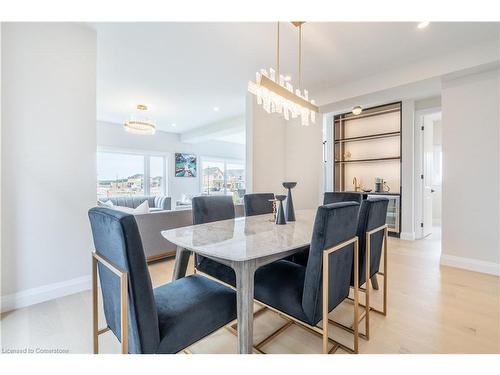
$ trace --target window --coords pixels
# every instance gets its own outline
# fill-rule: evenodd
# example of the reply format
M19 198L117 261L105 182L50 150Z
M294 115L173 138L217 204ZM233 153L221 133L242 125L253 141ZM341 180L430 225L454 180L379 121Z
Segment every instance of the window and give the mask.
M245 192L245 167L244 162L238 161L218 159L202 158L202 194L209 195L232 195L234 202L240 202Z
M162 195L166 193L166 158L163 156L157 156L111 152L97 152L97 197L101 198L123 196Z

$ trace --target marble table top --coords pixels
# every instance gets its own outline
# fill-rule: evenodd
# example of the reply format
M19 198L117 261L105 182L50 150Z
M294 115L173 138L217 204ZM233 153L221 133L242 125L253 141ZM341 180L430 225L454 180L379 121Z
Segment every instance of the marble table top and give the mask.
M243 217L162 231L161 234L169 241L176 245L195 252L199 254L232 261L242 261L259 258L299 248L310 243L316 210L296 210L296 222L289 222L285 225L275 225L271 214Z

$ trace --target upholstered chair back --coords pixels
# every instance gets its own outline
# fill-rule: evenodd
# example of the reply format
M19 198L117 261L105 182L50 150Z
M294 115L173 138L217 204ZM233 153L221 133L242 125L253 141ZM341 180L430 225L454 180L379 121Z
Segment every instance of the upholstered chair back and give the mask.
M257 215L268 214L273 212L273 204L271 200L275 199L274 198L274 193L256 193L252 194L245 194L244 198L245 216L252 216Z
M363 195L361 193L353 192L325 192L324 195L323 205L342 202L352 201L360 203L363 199Z
M235 218L235 213L234 204L231 196L197 196L192 199L192 211L193 225L201 224L230 219ZM195 253L195 265L198 266L205 258Z
M386 223L387 209L389 200L386 198L380 197L382 198L373 198L362 201L359 212L357 234L359 238L359 277L360 285L365 284L365 275L366 232L382 226ZM384 232L383 230L372 234L370 244L370 277L379 271L383 242Z
M223 220L232 219L235 217L235 213L234 204L231 196L197 196L192 199L192 207L193 225L206 223Z
M323 251L352 238L356 235L357 219L359 204L355 202L342 202L318 207L315 220L305 277L302 304L303 309L311 324L315 324L321 320L322 312L322 285ZM330 254L329 259L329 310L335 306L348 296L354 257L354 245L352 244Z
M158 346L160 338L157 312L152 287L139 232L134 216L123 212L102 207L96 207L89 210L89 215L95 248L96 252L107 259L120 269L128 273L128 310L129 353L154 353ZM107 323L117 338L121 339L120 317L120 284L118 276L103 265L98 263L98 271L103 298L104 311Z

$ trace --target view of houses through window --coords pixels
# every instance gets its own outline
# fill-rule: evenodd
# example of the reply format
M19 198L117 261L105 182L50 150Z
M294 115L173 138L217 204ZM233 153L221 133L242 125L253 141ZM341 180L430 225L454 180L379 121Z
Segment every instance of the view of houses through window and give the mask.
M202 194L209 195L232 195L235 202L239 202L245 194L245 166L243 161L235 161L214 159L202 158Z
M166 156L156 156L109 152L97 152L97 198L103 198L121 196L156 195L160 195L165 194L166 188Z

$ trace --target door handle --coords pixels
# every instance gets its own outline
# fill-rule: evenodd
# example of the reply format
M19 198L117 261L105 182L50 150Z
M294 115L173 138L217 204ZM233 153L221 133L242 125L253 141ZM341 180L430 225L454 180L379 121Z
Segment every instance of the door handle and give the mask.
M431 193L434 193L436 191L433 189L431 189Z

